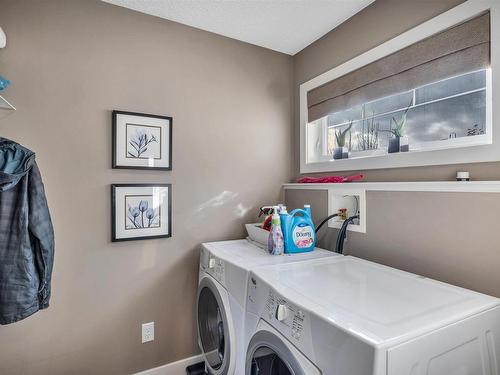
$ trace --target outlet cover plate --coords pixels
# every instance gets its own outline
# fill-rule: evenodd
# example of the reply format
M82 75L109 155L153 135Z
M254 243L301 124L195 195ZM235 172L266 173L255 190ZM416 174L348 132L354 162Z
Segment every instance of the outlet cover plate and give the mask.
M150 323L146 323L142 324L142 343L144 343L149 342L154 340L154 322L148 322Z
M360 214L359 224L350 224L347 228L348 231L360 232L361 233L366 233L366 190L362 189L354 189L350 188L342 189L336 188L328 190L328 215L338 212L339 209L343 208L347 208L348 212L348 216L354 215L357 207ZM328 227L340 229L344 221L337 218L334 218L328 221Z

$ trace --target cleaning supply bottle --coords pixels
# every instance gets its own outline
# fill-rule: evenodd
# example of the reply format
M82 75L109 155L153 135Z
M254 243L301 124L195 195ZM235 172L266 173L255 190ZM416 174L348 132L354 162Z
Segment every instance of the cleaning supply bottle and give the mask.
M283 254L284 250L284 246L283 233L281 227L280 216L278 212L278 208L279 207L275 206L272 218L272 222L271 229L268 240L268 250L270 254L275 255L279 255Z
M287 208L286 206L280 203L277 207L278 207L278 213L280 216L282 212L286 212Z
M294 210L288 214L281 215L282 225L282 229L285 247L285 253L295 253L308 252L314 250L316 242L316 236L313 222L311 216L311 210L310 205L304 205L304 209L298 209Z

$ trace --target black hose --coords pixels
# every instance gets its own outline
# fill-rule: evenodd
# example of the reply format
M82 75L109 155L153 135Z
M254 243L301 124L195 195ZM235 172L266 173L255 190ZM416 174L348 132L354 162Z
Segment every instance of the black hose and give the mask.
M323 225L331 219L340 215L338 213L334 213L326 218L316 227L315 232L318 233L318 232Z
M359 219L359 215L354 215L345 220L342 225L339 232L338 237L337 235L336 247L335 251L340 254L343 254L344 241L345 239L348 225L352 223L355 219Z

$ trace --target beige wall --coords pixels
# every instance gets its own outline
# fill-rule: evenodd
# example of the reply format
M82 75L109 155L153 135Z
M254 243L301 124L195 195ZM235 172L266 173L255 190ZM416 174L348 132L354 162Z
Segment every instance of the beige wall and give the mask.
M495 193L443 193L421 192L396 192L368 191L367 196L367 233L348 233L344 249L345 253L474 290L500 297L500 255L499 251L500 235L496 213L500 211L500 195ZM310 204L316 222L327 216L327 192L318 190L286 190L285 201L289 208L299 207L306 203ZM325 227L321 231L319 237L319 245L324 248L334 250L338 230Z
M341 64L382 43L463 2L465 0L378 0L329 33L294 56L294 139L293 143L294 147L293 169L295 178L299 177L299 108L298 101L299 85ZM490 163L390 169L364 171L367 181L409 181L432 180L446 180L454 178L457 170L469 170L473 179L484 180L500 180L500 162ZM341 172L346 175L359 171Z
M0 327L0 375L32 374L127 374L190 356L198 352L195 340L194 306L197 278L198 244L204 241L243 237L243 223L254 219L257 207L279 198L281 184L290 180L292 57L93 0L0 0L0 24L8 36L8 47L0 52L0 72L14 82L6 94L19 110L0 120L0 134L18 141L35 151L43 176L55 228L57 244L51 308L18 323ZM173 184L173 239L110 243L110 183L169 182ZM111 113L113 109L136 111L173 116L173 172L111 170ZM156 322L156 341L140 344L140 323Z

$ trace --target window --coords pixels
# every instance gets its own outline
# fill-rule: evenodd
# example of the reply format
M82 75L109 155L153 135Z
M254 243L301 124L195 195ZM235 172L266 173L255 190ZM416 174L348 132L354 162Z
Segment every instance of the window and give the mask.
M402 122L400 148L395 152L431 150L488 143L486 120L486 97L488 70L480 70L426 85L412 90L382 98L330 114L316 121L316 126L324 126L323 132L326 140L322 156L331 158L338 146L336 137L346 130L345 143L350 158L386 155L390 149L390 140L396 138L394 134L395 128Z
M494 85L500 78L500 71L495 65L500 59L500 23L493 20L500 11L500 3L490 0L480 2L469 0L447 12L305 83L300 86L300 119L301 123L300 144L301 173L478 162L500 160L500 123L496 124L493 119L500 115L500 108L493 107Z

